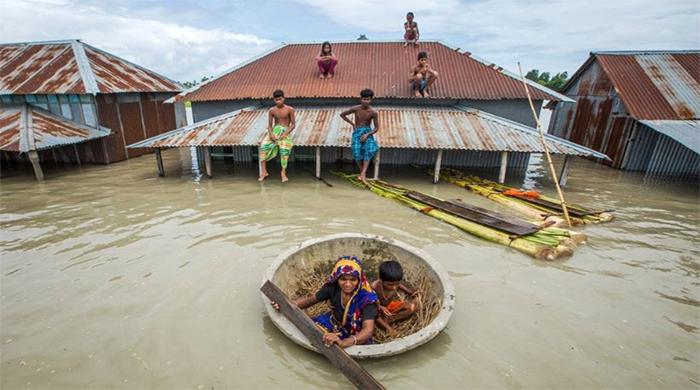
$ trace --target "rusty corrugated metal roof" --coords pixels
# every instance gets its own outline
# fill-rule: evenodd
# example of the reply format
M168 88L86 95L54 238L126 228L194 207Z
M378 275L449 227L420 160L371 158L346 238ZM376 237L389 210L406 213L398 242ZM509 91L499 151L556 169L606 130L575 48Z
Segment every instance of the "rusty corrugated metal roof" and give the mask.
M140 92L178 92L183 89L180 84L163 76L77 40L68 41L36 42L8 44L0 44L0 94L82 94Z
M656 131L669 137L696 153L700 155L700 120L640 120L640 122Z
M429 52L431 66L439 73L440 77L432 88L431 97L437 99L471 99L490 100L527 98L519 77L493 64L439 42L422 41L419 48L405 48L402 42L351 41L333 43L333 50L339 61L334 79L320 80L314 58L319 54L320 43L287 44L250 61L246 62L203 84L180 94L174 100L204 101L270 98L274 89L283 89L287 98L345 98L358 97L360 89L371 88L379 98L413 98L408 80L411 67L416 64L418 51ZM570 101L567 97L533 82L528 81L534 99L544 99Z
M109 135L112 131L106 127L95 128L77 123L34 106L25 104L21 105L0 106L0 150L16 152L27 152L33 150L40 150L70 144L78 143Z
M380 129L376 137L382 148L453 149L487 151L543 152L538 130L479 110L457 107L432 107L428 108L384 106L375 106L379 113ZM142 147L158 148L200 146L218 146L257 145L265 135L267 123L267 109L253 108L233 112L156 136L129 146L133 148ZM292 135L296 146L317 146L350 147L352 128L338 116L348 107L306 107L295 109L297 126ZM607 159L606 155L551 135L546 135L551 153L594 157Z
M665 51L661 52L597 52L591 53L601 64L631 116L637 119L662 120L684 120L700 118L700 51Z

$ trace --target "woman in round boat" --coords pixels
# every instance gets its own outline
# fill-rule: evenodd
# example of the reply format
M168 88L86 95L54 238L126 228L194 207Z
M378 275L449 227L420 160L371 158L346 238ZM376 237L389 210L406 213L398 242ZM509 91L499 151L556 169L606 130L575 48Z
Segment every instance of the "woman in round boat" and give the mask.
M317 325L325 331L323 338L326 347L337 343L341 348L372 343L375 320L378 312L377 305L378 297L363 273L361 260L354 256L345 256L338 259L329 278L320 290L313 295L296 299L295 304L302 310L324 301L330 301L331 312L317 316L313 318ZM279 305L273 302L272 306L279 310Z

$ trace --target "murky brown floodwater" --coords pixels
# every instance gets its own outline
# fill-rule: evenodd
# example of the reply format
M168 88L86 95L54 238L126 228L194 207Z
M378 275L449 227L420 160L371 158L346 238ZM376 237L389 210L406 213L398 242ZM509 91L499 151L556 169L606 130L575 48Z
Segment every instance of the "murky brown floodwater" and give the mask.
M259 186L253 168L215 166L216 178L197 180L177 150L165 154L167 177L157 179L152 155L113 165L48 170L46 183L36 184L29 173L2 178L1 209L1 388L174 388L193 389L248 388L347 388L350 384L320 356L292 344L266 319L258 288L263 272L278 252L311 237L352 230L378 234L409 242L435 256L450 273L458 293L456 311L446 331L427 345L396 358L361 363L389 388L697 388L700 384L700 248L698 191L694 187L647 183L636 174L618 172L581 160L574 164L568 190L570 201L616 209L616 222L583 228L590 240L568 261L541 263L510 249L474 238L450 226L326 175L333 187L329 188L298 167L290 172L291 181L283 185L275 178ZM429 178L408 168L392 171L382 169L383 178L443 197L460 197L483 207L498 208L495 204L450 184L431 185ZM526 183L540 187L544 181L542 167L534 167Z

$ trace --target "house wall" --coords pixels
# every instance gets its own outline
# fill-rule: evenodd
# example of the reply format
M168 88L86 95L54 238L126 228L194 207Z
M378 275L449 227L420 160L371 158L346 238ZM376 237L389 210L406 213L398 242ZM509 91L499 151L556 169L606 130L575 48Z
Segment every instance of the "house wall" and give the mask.
M594 60L579 77L568 88L563 94L577 101L573 103L557 103L550 121L549 133L604 153L610 157L612 161L604 163L621 169L624 155L635 121L629 115L621 100L617 95L611 81L598 62Z
M700 156L696 153L669 137L662 134L640 123L636 123L626 154L621 167L626 170L645 172L648 176L671 176L678 179L698 181L700 174Z
M440 106L457 104L477 109L517 122L534 127L536 126L528 101L524 99L494 100L470 100L448 101L431 101L399 99L376 99L373 104L379 107L383 105L404 106L414 106L419 102L421 106ZM195 102L192 103L194 121L197 122L247 107L261 105L272 106L272 100L251 100ZM353 99L287 99L286 103L292 106L317 105L345 105L350 106L359 103ZM535 111L539 113L542 103L541 99L535 102Z

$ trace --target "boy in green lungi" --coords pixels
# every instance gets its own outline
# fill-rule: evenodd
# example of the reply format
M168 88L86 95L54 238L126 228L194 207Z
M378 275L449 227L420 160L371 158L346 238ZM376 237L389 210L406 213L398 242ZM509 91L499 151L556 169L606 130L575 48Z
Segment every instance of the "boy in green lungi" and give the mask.
M259 158L261 166L260 172L259 181L263 181L268 175L266 164L279 153L282 170L281 173L281 181L284 182L288 181L286 170L289 158L293 145L292 139L288 136L294 129L296 125L295 120L295 112L293 108L284 104L284 95L283 91L279 89L273 92L273 99L276 105L268 111L268 119L267 134L259 146Z

